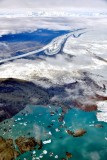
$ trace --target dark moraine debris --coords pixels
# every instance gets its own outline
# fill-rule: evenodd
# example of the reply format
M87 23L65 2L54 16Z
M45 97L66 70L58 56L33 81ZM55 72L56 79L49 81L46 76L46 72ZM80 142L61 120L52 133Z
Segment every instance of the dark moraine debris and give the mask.
M50 128L53 126L51 125L46 126L49 128Z
M73 137L78 137L82 136L87 133L87 131L83 129L79 129L75 131L74 130Z
M55 114L54 110L53 112L52 110L50 113L51 116L54 116Z
M66 152L66 155L67 159L72 158L72 154L68 152Z
M65 107L65 105L62 109L62 114L64 114L68 113L68 107Z
M16 143L18 147L20 152L22 153L33 150L33 148L34 150L37 145L37 142L36 141L33 137L29 138L24 137L20 137L16 139L15 142Z
M80 137L84 135L86 132L87 134L87 131L83 129L79 129L75 131L74 132L70 130L67 130L67 133L72 136L75 137Z
M63 122L64 118L64 115L61 115L58 119L59 122Z
M69 135L73 135L75 133L69 130L67 130L67 132Z
M13 143L13 140L12 139L8 139L6 140L2 137L0 137L0 160L14 160L19 156L19 152L15 150Z

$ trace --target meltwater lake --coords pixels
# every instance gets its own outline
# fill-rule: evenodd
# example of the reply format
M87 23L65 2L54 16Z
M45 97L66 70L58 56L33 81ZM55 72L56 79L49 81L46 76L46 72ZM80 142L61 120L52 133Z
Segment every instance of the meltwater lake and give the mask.
M14 139L14 140L20 136L33 137L42 140L43 144L43 148L40 150L35 149L35 150L23 154L18 157L17 160L27 160L40 159L44 160L65 159L63 158L68 159L66 156L66 152L68 152L72 154L72 158L68 158L71 159L78 160L78 158L81 160L88 160L96 158L97 160L101 155L102 159L100 160L104 160L107 155L107 124L103 122L99 123L104 127L96 127L97 124L99 124L96 117L96 112L85 112L81 110L77 109L72 109L68 110L64 117L63 121L59 121L59 119L62 113L62 109L59 107L47 106L49 107L39 106L34 106L28 105L27 107L11 119L3 121L0 125L0 135L2 135L6 138L10 138ZM68 130L74 131L78 129L82 129L86 130L86 134L80 137L74 137L68 134L67 131Z

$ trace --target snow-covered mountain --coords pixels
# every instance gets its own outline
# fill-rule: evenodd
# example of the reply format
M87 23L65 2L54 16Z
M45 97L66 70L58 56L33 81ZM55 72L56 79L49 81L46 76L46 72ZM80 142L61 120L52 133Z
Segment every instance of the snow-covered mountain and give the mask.
M50 94L53 96L50 98L50 102L52 105L56 104L64 105L70 107L72 103L77 107L83 110L88 111L99 110L103 112L97 114L97 118L101 121L107 121L106 117L102 119L103 115L107 109L102 110L103 106L102 107L103 102L107 101L107 53L106 55L107 49L107 39L103 40L98 38L97 36L99 32L94 31L90 32L85 29L78 30L71 33L60 36L52 40L42 51L44 51L45 55L40 55L39 58L31 60L29 59L19 59L23 57L21 56L12 57L9 59L5 59L0 61L5 63L1 65L0 70L0 74L1 78L11 78L20 79L33 82L36 86L40 86ZM22 56L24 57L33 54L37 54L36 50L28 53ZM7 62L10 60L15 60L12 62Z

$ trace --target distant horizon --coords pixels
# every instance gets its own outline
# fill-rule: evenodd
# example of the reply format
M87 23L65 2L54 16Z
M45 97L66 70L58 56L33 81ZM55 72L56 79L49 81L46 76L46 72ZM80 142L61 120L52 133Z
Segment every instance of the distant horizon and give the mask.
M79 9L62 8L61 9L49 8L51 9L39 8L32 9L28 8L23 8L18 9L1 9L0 12L0 18L15 18L20 17L18 18L25 17L107 17L107 10L83 10L79 8Z
M87 11L87 8L82 8L68 7L55 7L51 8L53 7L49 8L45 8L41 7L42 8L39 7L37 8L0 8L0 12L3 11L11 11L9 12L16 11L55 11L59 12L64 11L68 11L83 12L104 12L102 11L107 12L107 9L103 8L104 9L98 8L89 8Z

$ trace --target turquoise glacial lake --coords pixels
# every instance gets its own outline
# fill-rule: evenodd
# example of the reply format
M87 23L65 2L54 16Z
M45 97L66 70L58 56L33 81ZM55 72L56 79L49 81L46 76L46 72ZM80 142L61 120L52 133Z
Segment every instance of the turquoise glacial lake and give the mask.
M29 105L23 110L15 116L13 118L6 120L1 123L0 124L0 135L4 137L5 138L10 138L14 139L14 140L20 136L32 137L32 136L36 138L37 139L42 140L44 144L42 149L40 150L35 149L35 150L25 153L21 155L16 159L19 160L54 160L56 159L61 160L66 157L66 152L68 152L72 154L72 160L106 160L107 158L107 123L102 122L98 122L96 115L97 112L85 112L81 110L77 109L70 109L65 113L63 121L59 122L58 119L61 115L62 111L61 107L56 107L50 106L46 107L42 106L33 106ZM74 131L78 129L83 129L87 131L87 133L80 137L74 137L68 134L67 131L68 130ZM102 124L104 128L99 128L95 127L95 124ZM5 127L7 131L5 133Z

